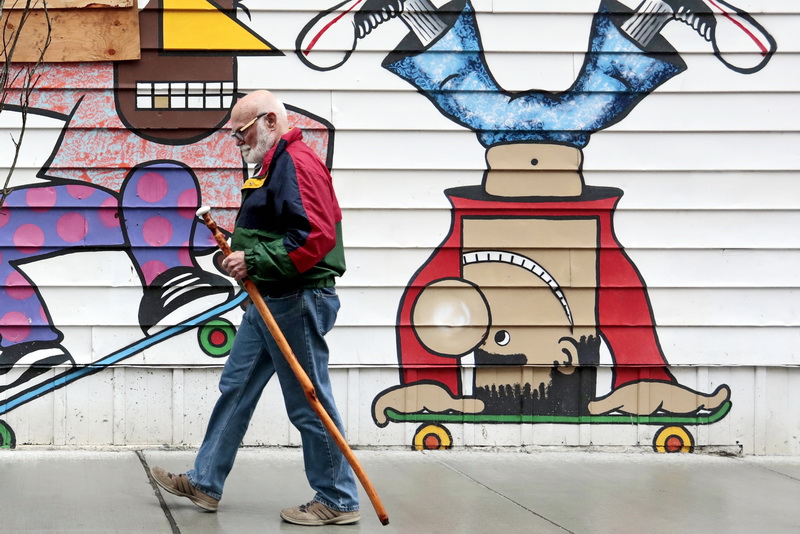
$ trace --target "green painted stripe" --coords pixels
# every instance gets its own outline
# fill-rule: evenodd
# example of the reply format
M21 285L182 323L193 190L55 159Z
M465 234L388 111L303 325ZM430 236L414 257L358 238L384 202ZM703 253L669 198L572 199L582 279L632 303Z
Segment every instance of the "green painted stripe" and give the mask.
M513 423L520 424L525 423L540 424L544 423L559 424L633 424L656 425L706 425L714 423L725 417L730 411L732 403L728 400L716 411L707 415L699 416L660 415L655 416L611 415L566 416L546 415L498 415L476 414L436 413L420 413L404 414L388 408L385 412L388 419L394 422L485 423Z

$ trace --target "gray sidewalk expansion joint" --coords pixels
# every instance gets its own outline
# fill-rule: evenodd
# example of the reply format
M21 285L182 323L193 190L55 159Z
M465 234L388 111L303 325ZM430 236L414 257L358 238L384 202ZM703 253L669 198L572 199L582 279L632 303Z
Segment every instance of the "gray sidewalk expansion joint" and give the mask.
M551 524L569 534L577 534L570 530L569 530L539 513L489 486L449 464L445 461L437 458L435 461L465 478L493 493L501 498L506 500L530 513Z
M148 464L142 450L136 450L135 452L141 463L151 486L158 500L167 521L171 528L173 534L181 534L180 530L168 506L161 493L160 489L153 478Z
M749 461L745 458L737 458L741 461L745 463L750 466L759 468L767 471L774 474L779 475L794 481L800 482L800 477L790 475L790 474L774 469L760 463Z

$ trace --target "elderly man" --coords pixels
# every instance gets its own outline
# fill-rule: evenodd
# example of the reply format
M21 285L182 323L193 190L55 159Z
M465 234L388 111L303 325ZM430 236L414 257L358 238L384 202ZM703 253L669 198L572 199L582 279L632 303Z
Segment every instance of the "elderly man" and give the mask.
M236 281L248 277L257 285L291 347L316 388L317 396L342 433L344 429L333 398L328 369L328 349L323 335L332 329L340 304L334 288L335 278L344 272L345 265L341 235L341 213L326 166L304 142L301 130L289 128L285 106L269 91L257 91L241 99L232 110L231 128L244 160L257 165L254 175L244 183L241 208L232 238L232 253L222 265ZM194 469L178 476L155 466L152 471L155 481L168 492L186 497L205 510L216 512L223 487L262 391L273 374L277 373L289 418L301 433L307 479L316 494L308 504L282 510L281 517L288 522L304 525L349 524L360 520L357 489L352 469L311 408L300 385L254 305L247 308L219 382L221 394L213 410L202 446L196 456Z

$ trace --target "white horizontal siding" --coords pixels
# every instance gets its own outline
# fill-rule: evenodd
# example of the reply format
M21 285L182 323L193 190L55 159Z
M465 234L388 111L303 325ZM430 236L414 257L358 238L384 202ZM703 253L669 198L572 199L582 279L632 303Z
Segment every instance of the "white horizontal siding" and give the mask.
M647 281L650 288L690 288L767 290L778 289L785 290L800 287L797 270L800 265L800 253L795 249L678 249L662 250L658 248L636 249L627 247L626 252L635 258L639 270L648 273ZM423 247L413 248L376 246L372 247L348 247L348 270L338 285L342 292L379 290L384 287L402 289L432 251ZM83 300L88 308L101 306L100 295L117 300L128 300L141 291L138 283L131 278L129 269L103 269L109 265L104 263L90 278L75 276L75 272L65 275L64 281L44 278L38 286L58 299L74 289L89 295ZM24 267L27 272L37 272L32 264ZM63 258L77 259L78 254L68 254Z
M712 55L711 47L687 27L673 22L664 31L688 66L687 71L667 82L615 126L594 135L584 151L583 175L586 185L616 187L625 191L614 217L615 233L647 284L661 346L680 384L706 391L728 383L735 409L719 424L691 428L700 445L737 447L749 454L800 454L798 402L800 354L800 179L800 78L796 75L800 58L800 3L793 0L746 0L735 4L757 16L778 42L778 51L764 70L746 77L728 70ZM329 336L334 385L351 444L407 447L416 424L375 425L369 412L376 394L399 383L395 322L404 287L448 233L452 215L445 189L480 184L486 167L485 152L473 133L448 120L412 87L381 67L381 62L407 32L400 21L387 22L369 36L341 69L320 73L305 67L293 53L298 32L311 18L334 3L327 0L261 0L247 5L253 17L244 22L285 53L285 57L240 57L239 90L272 89L286 102L334 124L333 175L343 212L348 271L338 285L343 305L336 328ZM200 353L192 330L1 416L14 428L18 443L69 445L199 444L215 399L221 361ZM498 82L509 91L568 89L583 63L596 0L474 0L487 59ZM80 364L89 364L144 335L136 324L141 289L128 259L119 253L75 254L24 266L48 300L69 350ZM463 425L449 426L457 446L651 446L654 426L582 425ZM58 141L64 121L30 114L23 148L11 185L42 182L37 176ZM287 421L276 381L269 385L246 438L245 445L299 445L299 436ZM0 178L9 172L12 136L18 135L20 114L0 113ZM608 390L611 372L606 354L597 392ZM111 92L108 87L79 87L79 91ZM231 214L235 206L214 206ZM227 316L237 323L238 310Z
M663 326L718 326L767 327L771 326L800 327L800 288L661 288L649 286L649 294L655 305L659 322ZM399 285L395 287L367 288L355 288L344 286L339 288L340 298L348 304L340 313L337 324L342 327L394 326L396 319L396 304L403 286ZM106 303L111 301L109 290L105 288L75 288L86 295L80 299L104 304L86 305L82 302L72 308L72 318L57 323L62 327L91 327L99 324L105 327L129 327L138 326L132 313L125 309L124 302L136 300L136 295L126 291L114 292L113 299L118 299L122 305L114 306L111 311ZM57 299L69 300L76 291L57 288L48 292L48 302ZM177 360L169 363L181 363Z
M736 367L762 365L766 362L777 361L776 367L792 367L800 365L800 335L796 326L702 326L668 325L659 322L658 336L670 366L689 367L703 366ZM398 369L395 326L367 324L354 325L338 325L328 336L331 353L331 368L383 368ZM224 361L204 355L197 347L195 330L175 337L161 347L164 351L146 350L120 362L116 367L134 367L144 365L159 367L190 368L221 367ZM86 328L66 326L63 333L70 340L69 347L78 356L78 363L87 365L108 353L102 351L104 347L118 348L119 337L137 336L136 327L119 328L105 327ZM347 299L343 299L345 309L353 304ZM79 389L82 381L69 387ZM113 370L103 370L101 374L113 373ZM601 365L610 366L610 362L603 361ZM93 346L98 352L89 353Z

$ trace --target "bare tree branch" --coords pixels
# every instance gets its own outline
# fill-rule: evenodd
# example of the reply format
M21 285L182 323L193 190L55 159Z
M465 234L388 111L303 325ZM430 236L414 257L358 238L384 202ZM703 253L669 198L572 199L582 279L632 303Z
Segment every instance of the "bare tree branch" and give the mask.
M46 24L46 34L45 39L39 51L39 56L36 62L12 66L14 52L19 43L22 30L32 11L32 4L37 0L24 0L24 5L21 9L21 15L16 28L11 24L7 23L3 25L2 36L2 43L4 55L4 60L0 74L0 112L4 111L7 105L12 105L8 101L9 95L19 91L19 102L12 104L20 110L21 122L19 134L17 138L10 134L14 149L12 161L0 192L0 208L4 205L6 198L10 192L9 185L18 162L23 140L27 125L28 112L31 96L40 78L37 71L43 62L46 51L51 42L52 27L46 0L41 0ZM0 0L0 20L3 20L3 0ZM16 0L15 7L23 0Z

